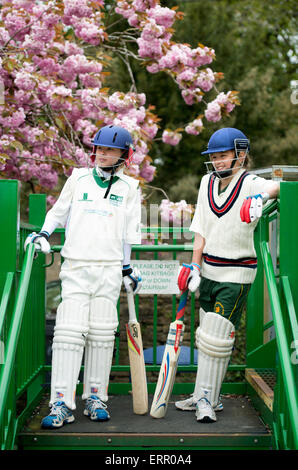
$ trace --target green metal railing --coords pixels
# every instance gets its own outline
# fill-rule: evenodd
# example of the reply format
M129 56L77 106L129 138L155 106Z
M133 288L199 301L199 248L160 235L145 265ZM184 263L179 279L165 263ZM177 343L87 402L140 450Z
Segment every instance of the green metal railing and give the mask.
M34 260L34 247L30 247L25 254L22 249L26 236L33 230L39 230L45 215L45 195L31 195L29 205L29 224L19 224L18 181L4 181L0 182L0 209L4 217L4 232L0 237L4 248L0 273L1 302L0 307L0 339L3 346L3 359L0 363L0 440L2 449L14 449L16 436L44 392L45 373L51 368L45 365L45 256L40 254ZM273 368L277 373L277 383L274 393L274 409L272 423L275 447L279 449L298 449L297 430L298 426L297 403L297 361L293 360L292 345L298 345L297 327L298 285L297 222L288 211L288 207L298 209L298 183L282 183L280 204L276 203L265 209L255 235L255 243L259 261L258 274L249 296L247 309L246 362L229 365L229 371L243 371L247 368ZM170 234L169 244L161 243L164 228L145 228L154 235L152 245L133 246L136 259L152 256L157 261L161 255L174 260L185 255L190 258L192 242L180 243L181 231L187 233L187 229L174 228L166 229ZM195 345L195 329L198 322L198 300L193 293L189 300L186 318L189 328L189 339L184 343L190 347L190 363L178 367L178 373L184 374L195 373L196 365L194 361ZM160 367L157 363L157 346L165 343L157 331L161 313L158 306L158 296L154 294L151 299L153 334L150 346L153 346L153 365L146 365L147 372L157 373ZM128 363L122 364L119 352L120 340L116 338L117 351L111 373L129 373ZM237 384L224 384L223 392L246 393L246 385L244 381ZM128 393L131 385L127 382L111 384L111 393ZM278 237L275 253L270 243L269 231L272 224L276 224ZM193 383L176 383L174 393L190 393ZM264 307L267 291L272 313L272 319L264 319ZM170 298L171 311L169 320L174 319L178 300L173 294ZM61 243L52 247L53 255L60 252L64 239L64 231L60 229ZM274 338L265 340L265 335L273 327ZM141 295L136 300L136 309L141 311ZM155 383L148 383L149 393L154 391Z
M0 342L1 346L0 361L0 449L13 449L18 431L39 401L43 393L45 353L45 280L44 255L40 255L34 261L34 247L30 247L24 255L23 248L25 238L31 231L39 229L36 225L29 224L20 226L19 219L19 182L12 180L0 180L0 209L3 216L3 224L0 237L2 246L0 273L0 291L1 295L0 312ZM45 196L39 196L39 208L45 207Z
M297 313L298 307L298 246L297 241L298 225L293 213L297 213L298 203L298 183L294 183L281 183L280 204L276 201L263 210L263 215L255 233L256 246L258 257L258 274L249 296L247 312L247 325L249 340L247 346L247 366L262 370L268 368L274 370L276 375L276 385L274 391L274 398L272 424L276 449L298 449L298 367L297 363L298 337ZM269 303L272 319L264 319L265 302ZM273 327L273 334L271 339L265 339L265 333ZM271 228L274 223L276 228L274 241Z

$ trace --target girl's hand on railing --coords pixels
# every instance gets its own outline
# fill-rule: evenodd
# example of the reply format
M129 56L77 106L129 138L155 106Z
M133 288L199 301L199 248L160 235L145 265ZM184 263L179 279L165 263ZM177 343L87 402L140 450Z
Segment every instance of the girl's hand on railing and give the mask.
M35 233L37 232L32 232L26 239L24 245L24 250L26 251L28 244L33 243L36 245L36 250L46 254L50 253L51 249L51 247L48 241L49 235L45 232Z
M269 197L269 193L262 193L250 196L245 199L240 210L240 217L242 222L250 223L255 221L259 219L262 215L263 205L268 201Z

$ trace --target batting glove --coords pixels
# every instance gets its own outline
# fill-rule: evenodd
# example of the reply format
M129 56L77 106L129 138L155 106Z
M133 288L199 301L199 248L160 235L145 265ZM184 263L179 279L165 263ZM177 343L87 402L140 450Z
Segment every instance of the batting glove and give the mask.
M46 254L50 253L51 249L51 247L48 241L49 235L47 232L39 232L41 233L32 232L26 239L24 245L25 252L28 245L28 244L33 243L36 245L36 250Z
M178 286L180 290L182 292L188 289L192 292L195 292L198 287L199 287L201 278L200 277L200 267L197 263L185 264L183 263L182 267L180 269L178 279Z
M240 217L242 222L250 223L255 221L259 219L262 215L263 205L268 201L269 197L269 193L262 193L250 196L245 199L240 210Z
M127 292L130 292L132 288L134 294L136 294L140 291L142 283L142 279L139 270L136 268L132 268L129 263L128 265L123 265L122 272L124 285Z

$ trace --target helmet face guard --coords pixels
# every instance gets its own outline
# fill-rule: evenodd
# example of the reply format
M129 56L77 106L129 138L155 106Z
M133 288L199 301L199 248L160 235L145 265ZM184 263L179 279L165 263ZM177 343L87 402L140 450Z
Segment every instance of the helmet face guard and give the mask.
M210 161L211 160L203 162L206 166L208 174L213 174L219 178L222 179L232 176L232 171L237 160L240 162L240 169L243 167L245 159L248 153L249 147L249 140L245 138L235 138L233 142L233 147L229 146L226 148L221 148L221 150L215 149L211 151L202 152L204 154L208 154L210 155L218 152L222 152L230 150L234 150L235 154L235 158L231 160L231 164L230 168L221 171L215 170L214 166L214 162ZM239 152L245 152L244 158L242 162L239 161Z
M98 131L93 140L93 146L92 153L90 157L93 164L96 158L96 147L99 146L113 148L117 148L122 150L122 155L114 165L110 167L104 167L101 169L108 171L114 170L124 163L127 167L132 163L134 149L133 148L133 143L132 138L129 132L125 129L119 126L108 125L110 126L105 126Z
M127 150L129 151L125 150L122 153L122 155L115 164L111 167L102 167L102 169L106 169L106 171L111 171L112 168L116 168L123 164L124 163L127 168L129 167L133 160L133 157L134 151L133 147L131 147ZM93 146L91 156L90 154L90 159L92 163L94 163L96 158L96 146ZM126 157L123 155L127 153Z

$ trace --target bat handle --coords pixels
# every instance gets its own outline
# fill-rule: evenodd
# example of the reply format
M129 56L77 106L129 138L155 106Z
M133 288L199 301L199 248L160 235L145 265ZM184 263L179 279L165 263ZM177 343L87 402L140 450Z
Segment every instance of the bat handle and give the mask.
M183 321L186 304L189 290L187 289L181 293L181 295L176 315L176 320L180 320Z
M135 307L134 299L134 295L132 289L128 291L127 292L128 307L129 315L129 323L133 323L137 321Z

